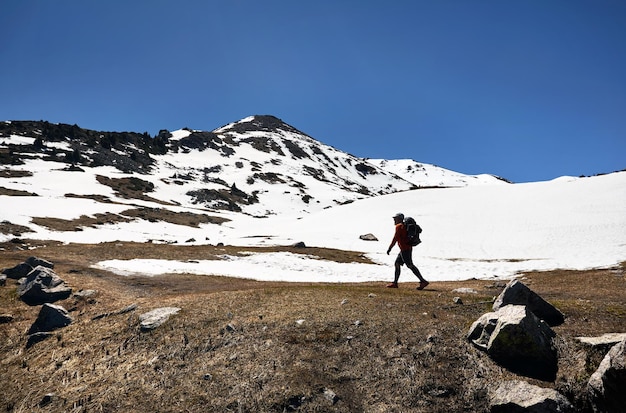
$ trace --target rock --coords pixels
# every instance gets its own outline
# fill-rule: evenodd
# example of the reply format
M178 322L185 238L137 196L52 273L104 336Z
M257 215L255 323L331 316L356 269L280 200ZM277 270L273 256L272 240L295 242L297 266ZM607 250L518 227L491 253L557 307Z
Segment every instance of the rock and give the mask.
M47 260L32 256L28 258L27 258L25 262L25 263L29 265L33 268L36 268L37 266L41 266L52 269L54 268L54 264L51 262Z
M377 237L374 235L370 233L359 236L361 237L358 238L365 241L378 241Z
M588 383L588 392L591 403L595 412L600 413L624 413L626 406L626 339L623 340L612 347L610 351L605 356L597 370L591 376Z
M152 330L158 327L167 321L171 315L173 315L179 312L181 308L175 307L164 307L162 308L158 308L147 313L142 314L139 316L140 322L140 327L142 331L147 331Z
M5 274L1 274L3 275L0 275L0 286L5 286L6 284L7 276Z
M306 248L306 246L304 242L300 241L301 242L297 242L291 245L290 246L294 248Z
M49 261L32 256L25 261L11 268L3 270L2 273L6 275L8 278L15 279L19 279L25 277L35 268L39 266L52 269L55 265Z
M72 323L72 319L69 315L66 309L59 305L49 304L45 303L42 307L35 322L31 326L27 334L32 334L40 332L49 332L66 326Z
M556 378L558 363L557 352L552 342L555 334L547 324L538 318L524 306L508 305L495 312L485 314L471 325L467 338L478 348L488 353L491 358L501 365L516 373L541 380L552 381Z
M49 404L53 401L56 396L54 393L49 393L45 395L39 403L39 407L43 407Z
M626 333L606 333L601 336L593 337L576 337L577 340L584 344L594 347L603 347L605 346L610 347L618 343L626 338Z
M14 320L14 316L11 314L6 313L4 314L0 314L0 324L3 324L12 322Z
M469 288L457 288L451 291L455 293L466 294L477 294L477 292L475 289Z
M78 299L87 299L95 297L98 293L98 291L89 289L87 290L81 290L77 292L76 291L72 296Z
M501 308L511 304L516 305L523 305L528 307L530 311L536 315L539 319L544 320L549 326L558 326L564 322L564 316L561 312L538 295L518 280L512 280L497 298L493 305L493 310L496 311Z
M326 388L323 391L323 395L325 399L329 401L333 405L339 401L339 397L337 395L333 390Z
M33 270L31 266L25 263L21 263L11 268L5 269L1 272L9 278L14 279L19 279L25 277L29 272Z
M453 302L456 304L461 305L463 304L462 298L457 296L453 298Z
M53 336L53 333L49 332L39 332L29 335L28 338L26 348L30 348L31 346L44 340L48 338L49 337Z
M17 291L20 299L29 305L40 305L46 303L52 303L56 301L68 298L73 290L66 286L65 282L51 269L46 267L38 266L30 272L26 278L18 287Z
M523 381L512 380L503 383L491 394L490 407L490 413L521 413L525 412L532 413L573 412L573 407L566 398L555 390L532 385Z

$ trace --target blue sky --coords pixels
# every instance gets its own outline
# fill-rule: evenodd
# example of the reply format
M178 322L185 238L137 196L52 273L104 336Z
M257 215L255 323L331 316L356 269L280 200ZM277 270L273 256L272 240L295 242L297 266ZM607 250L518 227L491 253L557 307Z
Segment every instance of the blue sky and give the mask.
M0 120L42 120L74 124L90 129L157 133L161 129L175 130L186 127L208 131L253 114L272 114L320 141L358 156L391 159L410 158L468 174L491 173L516 182L547 180L563 175L592 175L626 168L626 2L620 0L402 1L192 0L164 1L4 0L0 6Z

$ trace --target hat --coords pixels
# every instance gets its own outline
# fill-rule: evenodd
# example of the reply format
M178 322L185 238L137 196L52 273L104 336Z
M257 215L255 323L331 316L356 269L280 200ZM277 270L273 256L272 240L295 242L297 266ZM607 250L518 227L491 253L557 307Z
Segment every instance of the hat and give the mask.
M392 217L395 219L396 218L400 218L402 221L404 218L404 214L402 213L398 213Z

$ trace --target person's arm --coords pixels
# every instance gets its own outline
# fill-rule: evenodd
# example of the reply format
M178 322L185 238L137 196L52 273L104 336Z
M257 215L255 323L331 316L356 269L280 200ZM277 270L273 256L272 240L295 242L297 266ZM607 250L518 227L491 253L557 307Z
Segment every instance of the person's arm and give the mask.
M390 253L393 247L396 243L398 238L398 228L396 225L394 236L389 246L387 252L387 256Z

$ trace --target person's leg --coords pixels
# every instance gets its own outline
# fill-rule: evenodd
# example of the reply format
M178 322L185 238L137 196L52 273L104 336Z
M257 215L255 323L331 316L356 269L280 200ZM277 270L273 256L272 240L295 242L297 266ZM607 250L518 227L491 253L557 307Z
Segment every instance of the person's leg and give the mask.
M402 253L402 257L404 261L404 262L407 266L416 276L420 281L420 283L426 283L428 282L424 279L419 270L414 264L412 261L412 250L408 250L410 251L403 251Z
M395 261L394 265L395 269L394 276L394 281L390 284L387 286L393 288L397 287L398 282L401 271L401 267L403 263L402 253L399 253Z

